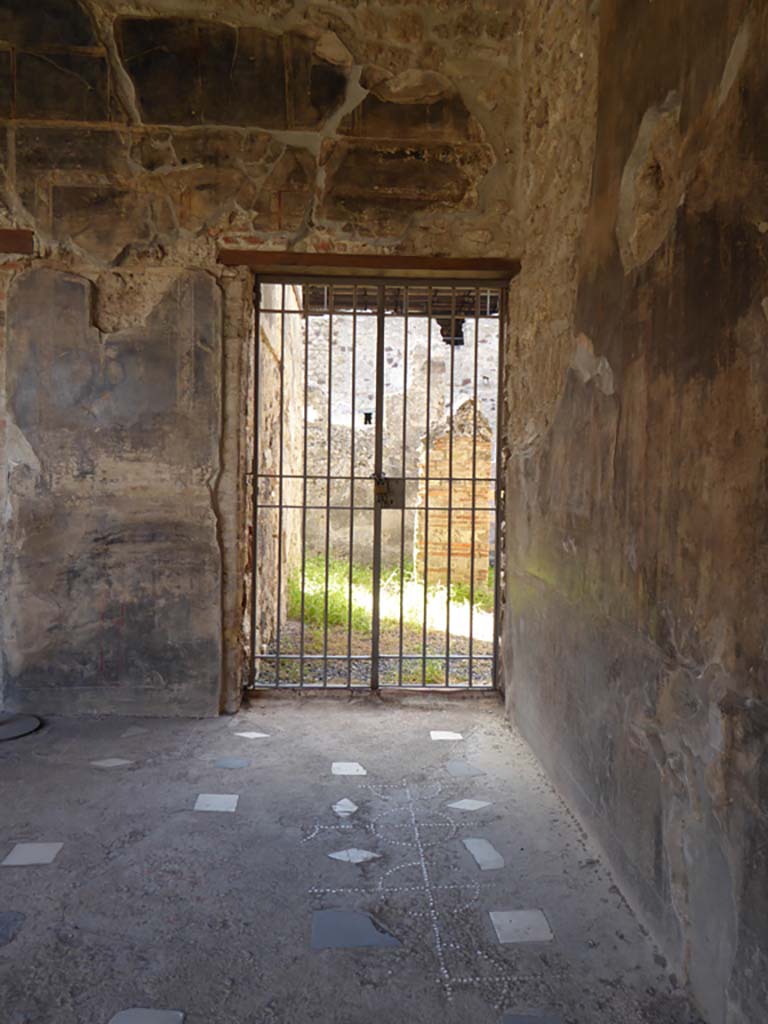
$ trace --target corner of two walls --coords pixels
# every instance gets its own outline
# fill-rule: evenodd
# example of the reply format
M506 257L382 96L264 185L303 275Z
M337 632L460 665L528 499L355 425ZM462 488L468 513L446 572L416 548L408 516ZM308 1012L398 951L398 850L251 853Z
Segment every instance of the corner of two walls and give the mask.
M562 791L605 848L627 892L665 950L679 982L687 982L710 1024L761 1024L768 1004L768 817L765 806L768 771L768 653L764 634L768 613L768 344L768 183L766 138L768 10L739 0L701 6L684 0L648 7L615 0L600 4L599 20L577 4L563 20L561 4L534 5L528 19L523 197L527 243L521 277L513 288L508 397L506 660L508 709Z

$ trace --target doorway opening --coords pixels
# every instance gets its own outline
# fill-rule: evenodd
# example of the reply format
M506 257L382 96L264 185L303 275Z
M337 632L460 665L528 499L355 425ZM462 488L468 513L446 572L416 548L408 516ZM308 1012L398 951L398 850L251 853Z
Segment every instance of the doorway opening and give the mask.
M495 688L498 657L502 491L499 473L502 339L505 292L499 282L266 276L256 280L255 381L252 418L252 580L250 600L250 687L375 689L393 687L435 691Z

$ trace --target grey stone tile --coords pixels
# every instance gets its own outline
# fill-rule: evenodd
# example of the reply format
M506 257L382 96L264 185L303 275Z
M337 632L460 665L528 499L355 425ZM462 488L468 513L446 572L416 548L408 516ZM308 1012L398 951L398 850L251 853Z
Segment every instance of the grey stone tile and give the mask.
M251 762L245 758L233 757L221 757L214 762L215 767L226 769L240 769L249 767Z
M457 778L468 777L476 777L484 774L481 770L477 768L465 761L461 760L452 760L447 762L446 769L450 775Z
M19 932L26 918L25 914L14 911L0 911L0 947L5 945L11 942Z
M506 1012L501 1020L501 1024L562 1024L561 1018L550 1014L540 1015L527 1013L521 1014Z
M313 912L311 945L314 949L371 947L390 948L399 948L402 944L370 915L364 912L348 910L322 910Z
M158 1010L152 1009L136 1008L122 1011L110 1019L109 1024L183 1024L186 1015L179 1011Z
M507 911L491 911L490 916L499 941L504 944L553 941L554 936L546 917L542 911L537 909L523 909Z

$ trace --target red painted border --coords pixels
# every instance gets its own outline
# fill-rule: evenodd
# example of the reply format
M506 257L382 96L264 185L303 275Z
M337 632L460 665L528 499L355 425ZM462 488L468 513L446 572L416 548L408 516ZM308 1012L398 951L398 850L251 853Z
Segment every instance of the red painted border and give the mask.
M35 236L33 231L25 229L0 229L0 253L5 254L13 254L30 255L34 253L34 248Z

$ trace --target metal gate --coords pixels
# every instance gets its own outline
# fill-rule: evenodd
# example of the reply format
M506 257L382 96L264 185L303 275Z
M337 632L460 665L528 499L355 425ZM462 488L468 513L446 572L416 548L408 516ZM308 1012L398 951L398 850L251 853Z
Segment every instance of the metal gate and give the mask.
M500 517L503 506L500 474L501 351L505 293L502 287L481 282L261 277L256 285L255 380L251 413L253 521L250 607L251 687L378 689L383 686L435 689L493 688L496 676L500 585Z

